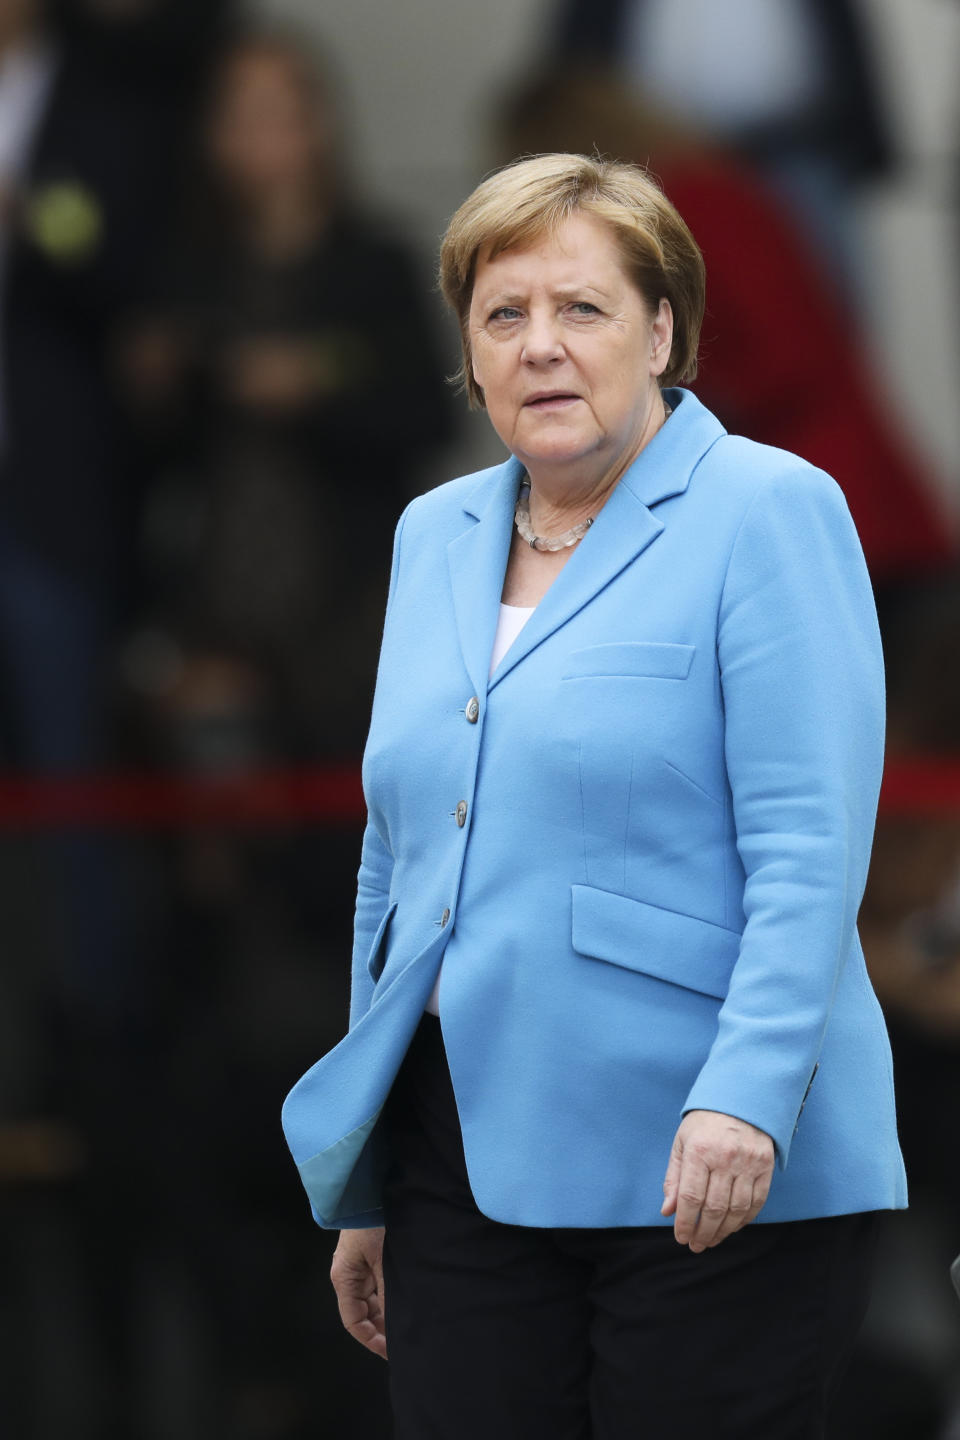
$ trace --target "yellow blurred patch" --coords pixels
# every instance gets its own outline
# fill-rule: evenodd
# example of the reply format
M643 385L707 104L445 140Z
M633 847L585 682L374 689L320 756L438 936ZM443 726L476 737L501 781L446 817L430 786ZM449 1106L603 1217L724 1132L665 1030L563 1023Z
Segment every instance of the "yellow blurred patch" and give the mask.
M88 187L79 182L64 181L47 184L28 198L26 210L27 229L36 246L56 263L66 265L83 264L95 254L101 243L104 231L104 218L102 208L96 196Z

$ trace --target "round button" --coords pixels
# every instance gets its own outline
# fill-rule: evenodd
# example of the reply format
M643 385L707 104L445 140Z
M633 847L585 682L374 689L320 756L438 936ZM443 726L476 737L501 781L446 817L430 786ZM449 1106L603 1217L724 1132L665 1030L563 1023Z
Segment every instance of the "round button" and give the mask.
M445 928L449 921L451 912L449 908L445 907L441 915L440 922L441 928Z
M479 716L480 708L478 697L474 696L468 702L465 711L466 718L469 723L474 724L477 722Z
M468 811L468 806L466 800L461 800L457 805L455 812L456 823L461 828L465 825Z

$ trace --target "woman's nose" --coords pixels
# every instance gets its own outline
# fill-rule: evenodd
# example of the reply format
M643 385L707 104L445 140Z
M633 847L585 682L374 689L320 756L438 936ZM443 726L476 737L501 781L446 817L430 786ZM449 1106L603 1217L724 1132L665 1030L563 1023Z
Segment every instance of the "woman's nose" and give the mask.
M555 319L549 317L532 315L528 322L521 357L524 362L534 365L548 364L563 358L565 353L559 326Z

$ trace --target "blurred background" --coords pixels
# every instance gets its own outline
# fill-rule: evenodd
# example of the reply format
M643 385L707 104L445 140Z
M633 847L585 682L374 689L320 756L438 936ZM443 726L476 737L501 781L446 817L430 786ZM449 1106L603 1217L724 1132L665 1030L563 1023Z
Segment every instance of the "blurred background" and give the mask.
M384 1367L341 1334L327 1274L333 1238L313 1227L278 1125L285 1090L343 1032L362 805L358 780L395 519L412 493L501 457L495 436L444 383L456 365L455 335L435 292L433 269L444 222L485 171L525 151L588 149L649 164L694 230L707 259L708 305L697 391L731 429L798 452L836 475L857 521L875 585L889 668L889 762L861 933L892 1031L913 1208L885 1224L878 1288L831 1440L960 1438L960 1306L946 1275L960 1242L960 650L960 235L960 6L950 0L495 0L478 7L417 0L321 8L302 0L0 0L0 1432L14 1440L285 1440L389 1434Z

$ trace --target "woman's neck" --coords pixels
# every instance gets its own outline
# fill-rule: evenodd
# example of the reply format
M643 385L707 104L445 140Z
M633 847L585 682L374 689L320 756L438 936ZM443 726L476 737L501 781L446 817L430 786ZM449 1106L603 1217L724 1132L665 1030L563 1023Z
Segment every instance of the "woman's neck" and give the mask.
M558 465L531 463L527 465L530 487L529 507L531 527L537 535L552 538L594 517L604 505L621 477L661 427L668 413L658 388L640 429L640 433L607 466L591 468L583 463Z

